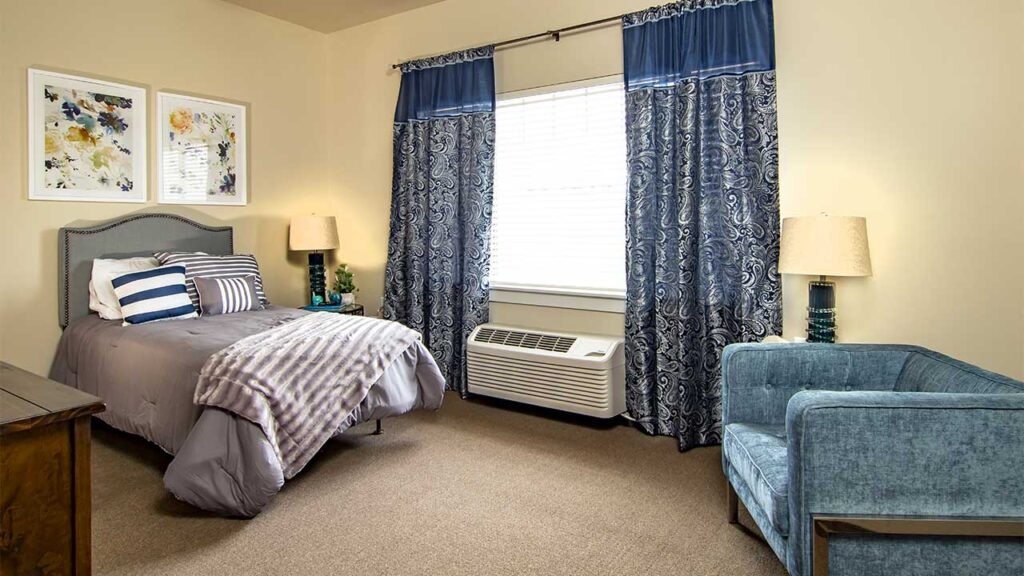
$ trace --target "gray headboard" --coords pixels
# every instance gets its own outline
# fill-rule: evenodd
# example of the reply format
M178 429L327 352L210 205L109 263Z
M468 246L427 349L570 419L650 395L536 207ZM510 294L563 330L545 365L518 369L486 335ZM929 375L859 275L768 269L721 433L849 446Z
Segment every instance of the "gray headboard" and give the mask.
M74 319L89 314L89 285L93 258L123 258L135 256L149 256L158 251L199 251L211 254L226 255L233 253L233 229L229 226L207 226L178 215L158 213L130 215L89 227L65 227L59 229L58 248L59 323L63 329Z

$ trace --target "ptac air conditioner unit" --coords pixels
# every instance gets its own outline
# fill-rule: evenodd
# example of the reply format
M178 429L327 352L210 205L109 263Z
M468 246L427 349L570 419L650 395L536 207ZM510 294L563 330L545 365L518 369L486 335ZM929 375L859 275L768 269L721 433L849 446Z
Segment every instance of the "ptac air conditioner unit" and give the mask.
M611 418L625 411L623 340L587 335L553 333L489 324L476 327L468 338L468 393L516 401L602 418Z

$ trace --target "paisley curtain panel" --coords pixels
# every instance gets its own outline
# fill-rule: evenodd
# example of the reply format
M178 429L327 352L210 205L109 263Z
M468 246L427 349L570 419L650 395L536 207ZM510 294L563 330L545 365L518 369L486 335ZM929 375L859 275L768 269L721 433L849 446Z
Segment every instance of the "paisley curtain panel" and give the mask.
M495 101L493 47L484 47L404 64L394 124L394 157L390 231L385 289L384 316L419 331L443 372L449 388L466 395L464 345L472 329L488 320L488 281L495 139Z
M624 34L628 163L626 341L628 411L646 433L677 436L681 449L721 442L720 357L725 344L758 340L781 331L782 301L777 265L779 248L778 155L772 0L688 0L624 16Z

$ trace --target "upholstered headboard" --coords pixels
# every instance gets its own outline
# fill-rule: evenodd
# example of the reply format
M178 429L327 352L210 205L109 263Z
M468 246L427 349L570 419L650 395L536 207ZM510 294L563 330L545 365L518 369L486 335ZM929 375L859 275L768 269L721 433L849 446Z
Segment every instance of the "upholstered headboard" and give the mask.
M233 254L233 229L229 226L207 226L178 215L158 213L130 215L89 227L64 227L59 230L58 245L58 316L61 327L66 327L71 320L89 314L89 285L93 258L125 258L135 256L149 256L158 251L194 251L220 255Z

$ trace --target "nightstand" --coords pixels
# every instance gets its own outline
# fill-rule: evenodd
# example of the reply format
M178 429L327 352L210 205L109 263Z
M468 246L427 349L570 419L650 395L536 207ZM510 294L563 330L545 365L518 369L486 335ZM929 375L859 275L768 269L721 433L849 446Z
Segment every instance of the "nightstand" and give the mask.
M0 574L37 574L89 575L91 568L91 508L90 415L104 411L105 407L101 399L0 361Z
M362 304L353 303L355 304L343 305L325 305L315 306L311 305L302 307L300 308L307 311L322 312L330 312L347 315L351 315L364 316L364 308Z

